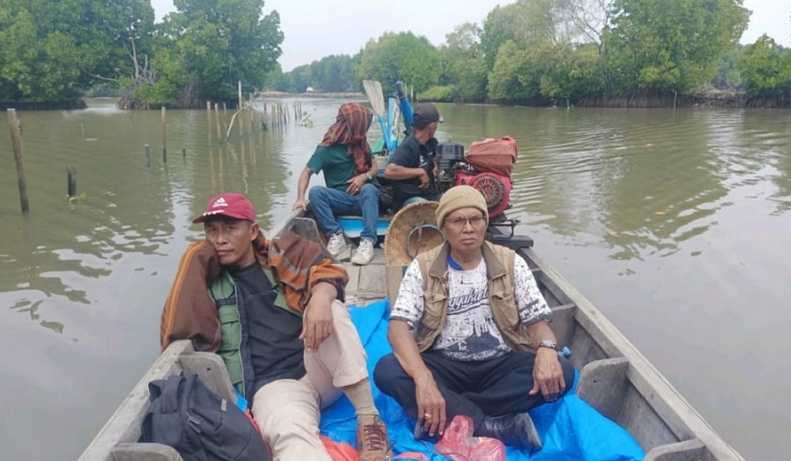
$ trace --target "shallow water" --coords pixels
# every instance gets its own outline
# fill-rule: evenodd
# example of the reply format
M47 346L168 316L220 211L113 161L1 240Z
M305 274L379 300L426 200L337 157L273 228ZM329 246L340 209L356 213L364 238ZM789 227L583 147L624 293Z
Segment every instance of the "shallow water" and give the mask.
M670 380L719 432L748 459L774 459L791 448L786 436L791 425L789 383L791 267L791 111L547 109L441 105L444 120L437 137L467 144L478 138L508 134L518 138L520 150L510 215L521 219L520 230L535 237L537 251L594 302ZM235 130L228 145L208 141L206 111L169 111L167 164L161 158L159 112L120 112L107 100L94 100L85 111L21 112L25 147L25 165L32 212L29 219L21 218L8 130L0 129L0 231L5 238L0 243L0 346L7 351L0 373L0 437L4 459L75 459L159 353L158 328L162 303L186 242L202 237L199 228L189 223L214 191L239 189L253 197L262 226L270 230L286 217L294 199L296 178L337 110L338 100L301 100L314 126L294 124L239 138ZM66 201L66 166L77 167L79 200ZM144 144L151 144L151 167L146 167Z

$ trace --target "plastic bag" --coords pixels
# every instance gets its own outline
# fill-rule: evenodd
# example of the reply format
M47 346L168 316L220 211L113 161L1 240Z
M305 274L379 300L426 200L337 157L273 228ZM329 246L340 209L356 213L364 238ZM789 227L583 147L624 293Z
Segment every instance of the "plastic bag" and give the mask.
M437 452L455 461L506 461L506 447L500 440L486 437L473 437L474 428L470 417L457 415L453 419L435 448Z

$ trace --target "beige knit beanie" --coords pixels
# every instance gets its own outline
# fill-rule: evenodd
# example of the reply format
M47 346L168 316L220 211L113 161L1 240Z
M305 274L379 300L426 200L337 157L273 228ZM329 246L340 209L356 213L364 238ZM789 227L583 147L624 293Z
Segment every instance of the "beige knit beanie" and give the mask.
M451 188L442 195L435 213L437 225L441 228L446 216L455 211L462 208L477 208L482 212L487 223L489 218L487 205L484 197L478 190L470 186L464 185L459 185Z

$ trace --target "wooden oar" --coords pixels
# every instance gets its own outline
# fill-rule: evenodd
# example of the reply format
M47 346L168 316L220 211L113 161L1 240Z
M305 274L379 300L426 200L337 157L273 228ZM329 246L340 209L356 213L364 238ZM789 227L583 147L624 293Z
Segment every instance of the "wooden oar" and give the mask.
M378 117L386 119L386 106L380 81L368 80L364 80L363 83L364 90L371 104L373 111Z
M387 118L387 110L380 81L368 80L363 80L363 86L366 94L371 104L373 110L378 120L382 133L385 146L388 147L392 144L390 131Z

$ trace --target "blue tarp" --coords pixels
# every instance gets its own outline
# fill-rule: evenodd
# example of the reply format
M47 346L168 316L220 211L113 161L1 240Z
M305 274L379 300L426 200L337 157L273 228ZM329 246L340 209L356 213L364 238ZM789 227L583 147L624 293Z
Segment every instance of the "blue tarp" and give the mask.
M525 452L508 447L508 460L553 461L621 461L642 460L644 452L633 438L624 430L583 401L574 392L570 392L557 402L545 404L530 411L544 443L544 448L531 456ZM412 435L414 424L394 400L380 392L371 379L375 402L388 428L390 442L396 455L407 452L422 452L432 461L447 459L434 451L432 443L415 440ZM357 328L368 355L368 365L371 376L376 362L391 351L387 338L387 322L388 302L383 300L363 308L350 308L351 316ZM344 397L322 413L321 433L337 441L346 442L354 446L356 426L353 407Z

